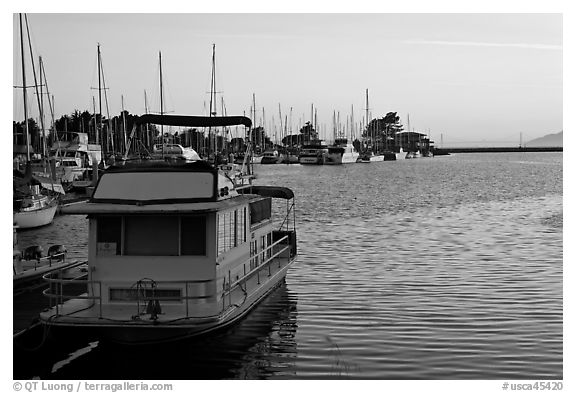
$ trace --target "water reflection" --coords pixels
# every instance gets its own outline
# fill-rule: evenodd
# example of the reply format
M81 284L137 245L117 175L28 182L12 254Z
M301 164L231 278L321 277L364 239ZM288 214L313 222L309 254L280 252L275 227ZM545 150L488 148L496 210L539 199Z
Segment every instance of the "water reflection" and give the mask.
M297 297L288 289L286 284L282 284L240 322L229 329L201 338L182 340L175 343L139 346L119 345L103 341L82 342L81 337L67 342L49 342L40 349L33 351L15 350L16 365L15 378L72 379L181 379L187 380L240 378L255 379L275 377L286 378L294 375L293 360L297 352L295 337L297 326ZM29 363L25 359L41 359L41 361Z

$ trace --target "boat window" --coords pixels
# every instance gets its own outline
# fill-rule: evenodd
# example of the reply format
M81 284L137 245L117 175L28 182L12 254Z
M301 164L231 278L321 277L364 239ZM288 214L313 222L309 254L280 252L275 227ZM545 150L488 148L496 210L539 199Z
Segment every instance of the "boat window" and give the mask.
M243 208L238 211L237 229L238 241L238 245L242 243L246 242L246 208Z
M222 254L234 247L236 231L235 230L235 211L226 211L218 214L218 255Z
M267 247L269 247L272 243L272 233L268 233L267 236L266 248ZM272 257L272 248L268 248L266 252L266 258L269 259Z
M179 255L178 217L166 216L125 216L124 249L124 255L153 256L175 256Z
M266 198L250 203L250 224L253 225L267 219L270 219L271 215L271 209L272 207L271 202L271 198Z
M222 212L217 215L218 239L218 256L233 248L238 246L246 241L246 208L243 208L235 210Z
M97 253L100 255L120 255L121 244L122 220L120 216L112 217L99 217L97 220Z
M181 218L181 255L206 255L206 216L188 216Z

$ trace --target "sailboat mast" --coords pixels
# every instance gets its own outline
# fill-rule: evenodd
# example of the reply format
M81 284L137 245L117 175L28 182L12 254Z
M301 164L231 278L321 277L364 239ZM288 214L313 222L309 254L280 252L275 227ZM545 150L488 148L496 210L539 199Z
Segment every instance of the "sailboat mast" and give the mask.
M162 65L162 60L161 51L159 51L159 75L160 95L160 113L161 117L164 113L163 94L163 86ZM164 136L163 129L163 124L161 124L161 133L162 141Z
M42 134L42 140L43 138L42 146L42 150L43 156L46 152L44 136L45 138L45 131L43 113L41 103L41 94L38 90L39 85L37 79L35 65L34 61L31 41L28 22L27 15L24 15L24 19L25 19L27 36L30 56L31 59L32 71L34 79L34 86L37 98L37 102L39 110L40 119ZM41 87L42 82L39 86Z
M150 148L150 144L149 133L148 124L146 124L145 132L146 138L146 145L148 149ZM146 90L144 90L144 98L145 110L145 114L148 114L148 107Z
M43 57L39 56L39 67L40 89L40 98L39 96L40 104L40 115L42 127L42 137L43 143L42 141L43 156L47 156L47 152L46 135L44 121L44 115L43 84L43 76L42 72L43 68L42 58Z
M99 108L99 112L98 127L96 127L95 138L95 143L99 145L99 129L102 129L102 105L101 82L101 62L100 45L98 42L97 47L97 51L98 73L98 86Z
M256 110L255 93L253 93L253 129L255 129L257 128L256 123ZM252 146L252 150L254 153L255 149L255 142L254 145L252 140L253 138L251 134L249 141L249 142ZM258 137L256 136L257 137L253 139L255 139Z
M30 139L28 123L27 95L26 87L25 64L24 41L23 35L22 20L22 14L19 14L21 46L22 62L21 66L22 66L23 95L24 105L24 116L26 136L26 143L27 161L30 162L30 143L29 139Z
M161 51L159 51L159 74L160 96L160 114L162 117L164 113L163 98L163 86L162 65L162 60ZM164 157L164 135L163 124L161 124L161 139L162 153L162 157Z
M370 135L370 144L373 145L373 136L371 132L369 134L369 126L370 122L369 115L369 106L368 89L366 89L366 127L367 135Z
M355 135L354 118L354 112L353 105L352 103L351 110L351 118L350 122L351 130L351 139L353 140L355 139Z
M209 117L216 116L217 113L216 108L216 92L215 69L215 44L213 44L212 57L211 82L210 92L209 113ZM211 127L209 127L209 156L212 151L215 144L215 138L212 133Z
M126 120L124 106L123 94L122 96L121 94L122 115L123 121L123 135L125 152L127 152L128 143L127 142L127 137Z

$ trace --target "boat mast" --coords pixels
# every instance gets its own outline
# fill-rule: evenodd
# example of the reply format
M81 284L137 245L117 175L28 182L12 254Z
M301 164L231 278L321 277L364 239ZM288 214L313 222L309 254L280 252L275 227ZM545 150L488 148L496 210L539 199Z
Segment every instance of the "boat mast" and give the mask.
M159 73L160 95L160 114L162 117L164 113L163 100L163 92L162 61L161 51L159 51ZM161 124L161 136L162 154L163 159L164 157L164 137L163 124Z
M105 77L103 69L101 55L98 62L99 76L101 73L102 82L102 86L100 90L104 90L104 97L108 122L108 129L107 136L104 135L104 131L102 121L102 115L101 104L100 107L100 127L102 134L101 138L103 143L101 144L104 154L108 153L108 138L110 141L110 146L113 154L115 154L114 137L114 133L112 127L112 121L110 116L109 105L107 95L107 89L105 81Z
M217 115L216 106L216 91L215 68L215 44L213 44L212 62L211 79L210 104L209 111L209 117L215 116ZM213 139L216 139L212 135L211 127L209 127L209 156L212 148L215 144Z
M42 59L40 56L40 73L41 77L43 75L44 82L46 86L46 93L48 97L48 102L51 118L51 127L53 132L56 139L57 141L58 137L57 132L56 132L54 115L53 98L51 100L47 81L43 64Z
M279 109L280 127L280 141L282 140L283 130L282 116L281 109L281 105L279 102ZM276 142L277 144L277 141Z
M23 90L24 112L24 116L26 136L26 143L27 161L30 162L30 143L29 139L30 139L28 123L27 95L26 87L25 66L24 40L23 36L22 19L22 14L19 14L20 30L21 46L22 62L21 67L22 65L22 74Z
M146 142L147 148L150 148L149 132L148 125L147 123L145 127ZM145 114L148 114L148 110L147 97L146 90L144 90L144 98L145 110Z
M41 105L41 97L42 91L38 92L39 85L37 80L34 59L32 53L33 53L32 48L29 30L27 15L25 13L24 17L26 25L26 29L29 49L34 80L34 87L36 92L38 108L39 108L39 114L41 126L42 134L42 155L45 155L46 151L45 142L45 129L44 124L43 109ZM40 81L40 89L42 84Z
M351 118L350 122L351 130L351 135L352 143L355 137L354 120L354 114L353 105L352 103L351 110Z
M255 93L253 93L253 128L255 129L257 128L256 123L256 108L255 97ZM256 143L254 143L254 145L252 146L252 150L254 153ZM249 142L251 144L253 144L252 137L251 135ZM258 138L257 134L256 136L256 140ZM254 142L256 142L255 140Z
M101 82L101 66L100 68L101 62L100 45L98 42L97 46L97 50L98 72L98 85L99 107L99 112L98 127L96 127L95 134L95 143L99 145L99 129L102 129L102 105Z
M43 57L39 56L39 67L40 89L40 116L42 128L42 136L43 144L42 142L43 156L45 157L47 156L47 152L46 135L44 121L44 109L43 104L44 106L43 94L44 96L43 89L43 76L42 72L43 68L42 58Z
M123 121L123 135L125 152L127 152L127 130L125 113L123 95L121 95L121 96L122 115Z
M369 104L368 93L368 89L366 89L366 126L367 136L370 135L370 143L373 150L373 136L371 131L369 135L369 126L370 122L369 115Z

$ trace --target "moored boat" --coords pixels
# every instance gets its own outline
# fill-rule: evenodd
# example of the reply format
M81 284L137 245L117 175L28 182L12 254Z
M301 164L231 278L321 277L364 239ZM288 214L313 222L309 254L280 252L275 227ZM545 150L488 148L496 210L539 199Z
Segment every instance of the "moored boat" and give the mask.
M283 158L280 155L276 149L268 149L263 152L260 164L277 164L281 162Z
M345 148L341 146L335 145L331 145L333 146L328 146L324 164L329 165L339 165L343 164L343 156L345 152Z
M54 307L40 314L41 323L49 327L52 334L74 330L123 343L147 343L195 336L228 326L244 316L283 281L297 254L294 203L294 194L287 188L252 185L250 166L246 172L234 174L233 166L214 167L205 161L148 160L111 167L101 177L89 202L63 208L63 214L88 214L89 223L88 258L89 274L84 295L65 297L71 299L58 305L68 281L51 276L45 276L52 288L44 293L54 301ZM250 119L243 117L199 117L143 115L136 122L200 127L241 124L250 127ZM279 224L273 221L272 198L286 199L286 214Z
M315 140L308 144L301 147L299 155L299 163L305 165L322 165L325 163L328 152L328 146L320 140Z

